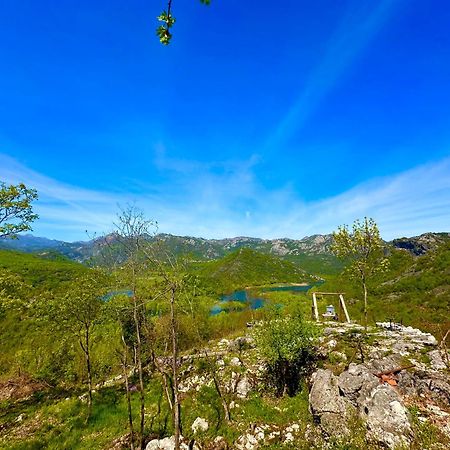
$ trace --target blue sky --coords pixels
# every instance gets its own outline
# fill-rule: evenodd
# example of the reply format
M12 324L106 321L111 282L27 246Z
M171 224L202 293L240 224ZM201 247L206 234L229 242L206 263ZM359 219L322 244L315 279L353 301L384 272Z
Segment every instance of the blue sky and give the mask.
M87 239L85 232L109 232L119 205L134 202L159 223L162 232L218 238L240 235L301 238L306 235L329 232L364 215L375 217L385 238L450 229L450 9L446 1L371 0L265 1L213 0L211 7L203 7L198 0L173 0L173 12L177 20L171 45L163 48L155 37L156 19L165 1L129 0L63 1L3 0L0 21L0 179L10 183L22 181L39 190L40 199L36 207L41 219L34 226L34 234L65 240Z

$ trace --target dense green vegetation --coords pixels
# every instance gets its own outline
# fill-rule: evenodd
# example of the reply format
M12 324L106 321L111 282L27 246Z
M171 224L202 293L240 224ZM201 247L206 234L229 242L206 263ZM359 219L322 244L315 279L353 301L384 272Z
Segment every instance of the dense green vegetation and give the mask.
M345 265L333 255L329 254L316 254L314 255L302 254L296 255L288 255L284 257L284 259L298 265L307 272L311 274L319 274L324 277L340 273L343 269Z
M430 329L438 338L443 330L447 330L450 326L450 242L448 241L434 251L427 253L412 260L410 256L401 251L395 251L390 259L392 267L390 273L379 278L379 282L375 288L375 295L378 300L379 308L383 308L390 316L402 320L407 324L411 323L423 329Z
M44 256L33 255L11 250L0 250L0 270L5 270L15 274L25 283L36 288L55 290L61 288L61 284L65 283L72 280L82 273L86 272L87 268L81 264L72 261L58 254L52 253L45 254Z
M106 405L121 405L118 413L122 418L120 427L122 435L127 428L127 397L114 389L93 396L93 407L88 411L73 395L102 381L135 368L129 379L129 385L143 383L145 396L131 396L130 410L135 419L135 433L140 433L137 423L143 402L148 405L160 404L158 419L144 432L162 435L172 432L171 415L161 385L164 379L172 386L177 375L156 366L141 373L135 367L151 365L155 354L168 358L173 350L168 345L168 338L173 332L173 318L176 318L177 351L191 350L196 345L202 346L212 339L217 339L245 329L247 322L262 318L265 311L250 311L246 305L229 303L222 313L211 317L210 308L217 302L219 293L246 286L260 286L274 283L303 282L312 279L295 264L248 249L241 249L218 261L199 263L183 263L172 265L166 260L149 263L145 253L133 248L127 260L113 269L109 276L94 274L93 270L51 252L40 256L11 251L2 251L0 256L1 278L0 288L2 304L1 331L2 355L0 359L0 380L19 379L21 384L36 383L44 396L35 401L34 396L20 407L24 415L37 413L44 423L53 414L55 418L52 427L35 432L29 445L38 447L100 448L119 431L111 427L99 437L98 428L107 417L113 418ZM189 407L203 411L222 427L223 414L217 411L217 392L206 389L199 397L184 400ZM11 409L7 400L2 406L2 422L6 423L19 405ZM77 432L66 433L67 420L72 421ZM95 436L92 440L87 436L80 442L80 433L89 433L90 428ZM112 291L120 294L106 300L103 292ZM183 421L192 420L187 411L182 417ZM113 249L122 255L127 253L117 247ZM97 287L91 290L92 280L97 280ZM71 400L66 403L61 399L68 394ZM206 405L213 406L213 410L208 413ZM120 292L132 292L131 297Z
M279 283L300 283L312 281L314 278L297 265L274 256L263 254L247 248L243 248L230 254L219 260L196 264L196 272L213 291L221 293L229 292L235 289L252 286L256 286Z

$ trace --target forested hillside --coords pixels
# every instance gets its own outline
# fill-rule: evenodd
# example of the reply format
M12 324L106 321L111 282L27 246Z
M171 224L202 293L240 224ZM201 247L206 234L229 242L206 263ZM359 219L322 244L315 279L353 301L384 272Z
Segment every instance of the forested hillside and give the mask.
M266 287L317 282L320 278L293 262L272 254L265 254L243 246L218 259L202 261L194 258L147 260L147 255L155 256L155 245L143 239L144 250L123 259L126 253L119 242L112 245L115 265L101 271L72 261L53 251L31 254L8 250L0 250L0 345L0 423L12 442L0 438L0 444L15 450L25 443L38 448L108 448L118 437L126 442L128 394L135 423L135 441L140 436L137 422L142 410L151 412L153 420L144 419L144 439L174 433L170 407L175 379L180 383L184 435L209 443L219 432L213 430L203 438L189 430L196 417L203 415L211 423L215 422L227 443L242 439L239 429L252 421L278 423L277 427L289 430L294 417L300 417L299 430L314 426L308 403L308 390L300 379L317 365L318 352L311 346L320 330L304 321L310 318L311 294L307 292L271 291ZM388 246L389 270L376 276L369 285L369 325L390 319L430 331L439 337L449 325L450 241L444 238L421 254ZM344 275L323 275L319 257L313 260L326 282L316 290L344 292L351 319L362 322L362 290ZM248 287L262 300L259 310L244 302L230 306L225 302L221 313L211 313L223 294ZM339 350L320 363L341 371L341 358L355 358L354 328L338 346ZM259 333L227 342L248 332L247 324L266 323L267 332L254 350ZM283 364L291 364L302 377L293 376L270 363L285 354ZM174 330L181 372L174 372L171 364L174 353L171 342ZM321 314L330 303L337 307L336 298L319 299ZM24 431L16 420L20 410L24 421L34 432ZM87 407L89 383L93 386L92 406ZM293 435L298 449L302 447L300 433ZM242 409L231 412L232 402L240 402ZM265 374L260 381L253 377L252 370ZM233 358L221 357L229 346ZM355 428L351 439L362 439ZM86 364L85 348L89 348L89 365ZM293 397L280 395L291 388ZM322 442L320 436L314 436L313 442ZM140 396L141 374L144 397ZM89 333L88 346L85 340L86 329ZM50 430L48 417L54 417ZM157 255L167 255L167 248ZM234 376L238 381L230 388ZM19 429L23 436L13 435Z
M72 280L79 275L87 270L86 266L70 260L59 253L51 252L46 252L39 255L30 254L9 250L0 250L0 270L9 272L20 277L21 281L31 286L38 288L58 289L61 288L61 284Z
M438 336L445 330L449 328L450 322L449 316L450 306L450 239L447 234L442 234L441 238L418 256L416 251L410 251L415 247L416 237L411 241L403 238L401 248L389 247L389 263L387 271L376 276L369 285L369 316L372 322L379 321L392 320L433 332ZM329 276L321 289L331 291L346 292L347 301L354 319L361 320L361 301L362 295L361 288L347 278L344 274L336 276Z
M307 273L298 265L275 256L263 254L248 248L242 248L218 260L202 263L197 263L195 271L214 291L221 293L231 292L234 289L256 286L284 283L308 283L313 281L317 281L317 277Z

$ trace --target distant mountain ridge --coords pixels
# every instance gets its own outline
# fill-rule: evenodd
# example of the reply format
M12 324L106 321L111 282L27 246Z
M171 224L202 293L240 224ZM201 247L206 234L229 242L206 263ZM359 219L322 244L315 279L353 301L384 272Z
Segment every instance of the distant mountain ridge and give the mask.
M190 253L206 260L216 259L241 248L250 248L254 250L279 256L296 255L303 253L310 254L328 254L332 239L332 235L315 235L297 240L287 238L275 239L266 239L247 237L239 237L220 239L209 239L186 236L178 236L167 234L159 234L148 239L163 241L169 249L176 254L181 253ZM20 236L16 239L0 239L0 248L6 248L29 252L38 252L52 249L60 252L70 258L83 261L95 254L95 248L102 244L103 239L94 239L89 241L69 242L48 239L27 234ZM114 240L114 235L108 235L105 239Z
M297 240L288 238L266 239L247 237L238 237L219 239L209 239L187 236L177 236L163 233L155 236L149 236L148 241L154 241L158 240L169 254L180 255L187 254L200 261L207 261L216 260L242 248L247 248L264 254L276 256L298 264L307 271L311 273L337 273L343 266L331 252L332 234L325 235L317 234ZM80 262L95 261L107 241L112 244L116 240L114 233L104 237L86 241L72 242L72 243L27 235L23 235L14 240L8 239L0 239L0 248L12 249L26 252L44 254L49 251L58 252L71 259ZM422 255L441 244L450 240L450 233L426 233L415 237L395 239L389 243L396 248L406 250L416 256Z
M416 256L423 255L429 251L436 249L440 245L450 240L450 233L425 233L421 235L409 238L399 238L392 241L393 246L400 249L404 249L408 251L412 254Z

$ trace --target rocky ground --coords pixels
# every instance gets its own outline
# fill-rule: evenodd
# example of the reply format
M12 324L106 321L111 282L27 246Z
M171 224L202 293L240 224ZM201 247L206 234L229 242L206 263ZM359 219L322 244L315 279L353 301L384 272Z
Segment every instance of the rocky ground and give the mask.
M386 448L395 449L416 448L443 449L450 448L450 373L448 369L448 356L432 335L410 327L386 323L380 323L366 334L361 326L350 324L339 324L331 322L323 325L323 333L319 349L322 359L318 368L308 381L309 389L309 408L313 421L300 420L277 424L266 422L253 423L245 428L234 425L240 432L232 444L221 436L207 440L200 438L211 426L205 418L197 417L192 425L192 431L200 437L194 441L186 442L183 448L214 449L303 448ZM219 377L224 390L235 394L236 400L230 404L230 408L239 408L239 400L244 401L247 397L264 390L264 367L259 361L250 337L242 337L234 341L222 340L214 350L221 355L217 360ZM201 385L210 384L214 381L208 374L197 374L191 364L181 387L184 392L201 389ZM152 440L145 450L173 449L173 438L167 438L162 440ZM239 356L235 356L237 349L241 349Z
M430 334L408 327L379 322L378 329L370 331L367 344L362 344L362 352L366 355L363 362L341 364L334 368L320 369L313 374L310 395L310 409L325 436L348 436L352 433L351 424L354 419L359 420L367 433L368 440L382 448L409 448L415 443L415 420L426 427L434 426L436 433L436 441L430 448L445 448L450 442L450 377L446 363L448 357L443 350L438 349L436 339ZM335 326L324 329L326 337L323 342L324 348L333 348L348 335L350 326ZM361 335L359 331L351 330L350 334L358 351L358 339ZM339 352L332 350L329 355L339 356ZM342 361L347 361L347 355L341 354Z
M306 381L303 390L294 398L276 398L267 385L264 367L253 339L251 327L246 335L211 343L208 349L201 349L182 355L180 390L183 404L184 432L183 449L211 450L294 449L450 449L450 383L449 356L432 335L409 327L386 323L381 323L365 332L359 325L328 322L321 325L322 333L317 351L319 356L317 367ZM0 427L0 447L15 440L24 440L43 427L58 426L57 420L43 417L39 411L34 415L24 416L17 408L17 415ZM4 383L0 392L4 400L12 404L25 395L34 394L42 387L29 380L20 386L12 382ZM174 449L174 441L172 436L160 438L155 437L147 443L146 450ZM122 389L122 376L118 376L96 387L99 396L103 390ZM107 448L118 450L128 448L128 436L125 435L112 441ZM231 419L226 423L223 415L225 401ZM213 404L217 399L217 388L223 399L222 403ZM153 405L149 404L146 417L152 417ZM82 394L73 402L85 400Z

